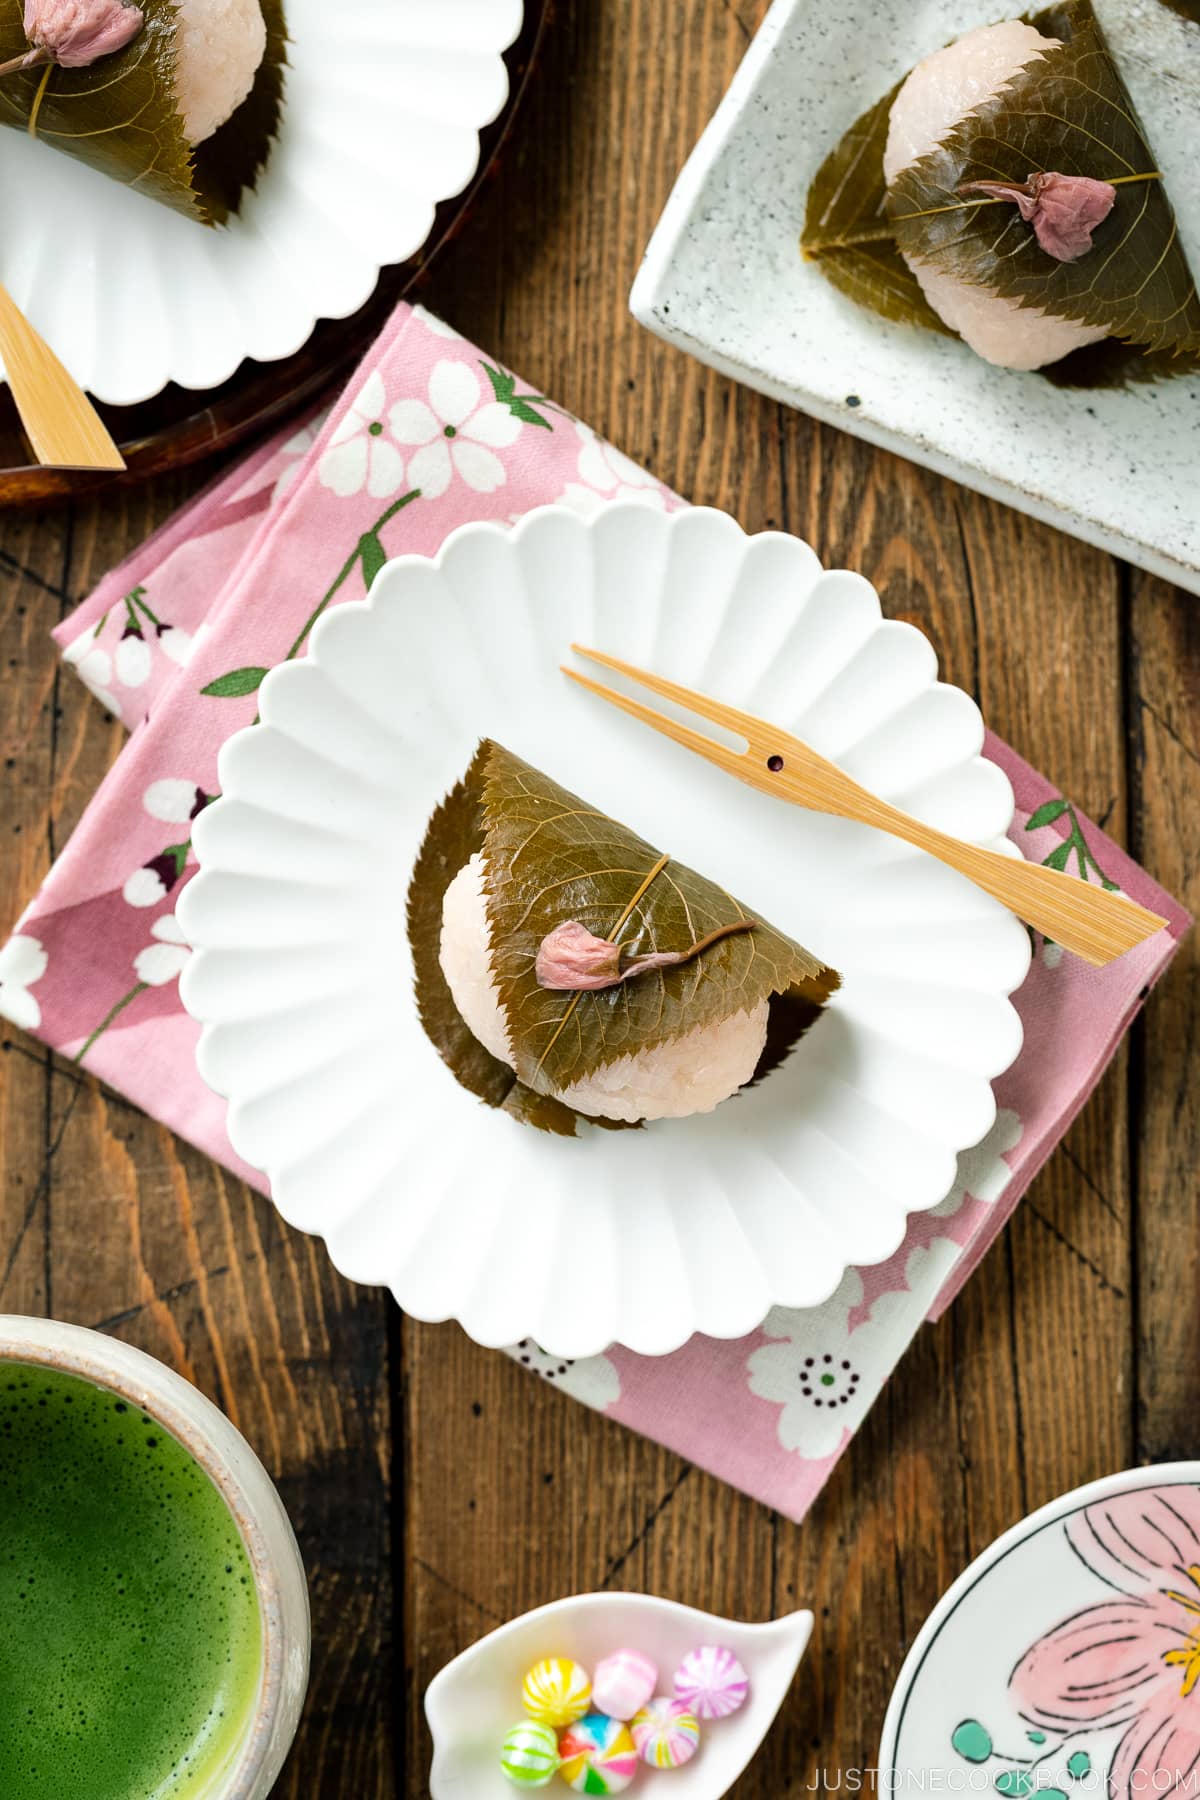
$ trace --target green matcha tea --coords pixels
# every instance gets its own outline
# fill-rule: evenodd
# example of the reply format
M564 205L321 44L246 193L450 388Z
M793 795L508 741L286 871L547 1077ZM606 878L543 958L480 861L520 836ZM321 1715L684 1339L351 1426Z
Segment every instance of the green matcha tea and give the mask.
M5 1800L163 1800L188 1795L204 1800L233 1757L255 1706L262 1660L262 1625L250 1565L236 1524L211 1479L172 1436L135 1406L77 1377L14 1362L0 1362L0 1795Z

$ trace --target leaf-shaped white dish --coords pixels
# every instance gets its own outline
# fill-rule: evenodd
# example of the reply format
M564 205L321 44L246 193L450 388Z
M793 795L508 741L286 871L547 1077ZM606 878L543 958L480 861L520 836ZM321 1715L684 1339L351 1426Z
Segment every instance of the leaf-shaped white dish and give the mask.
M508 1729L521 1718L521 1685L525 1671L544 1656L572 1657L591 1672L602 1657L621 1648L637 1648L659 1665L659 1692L670 1693L673 1671L688 1652L702 1643L728 1646L740 1658L749 1676L750 1696L737 1714L702 1727L701 1747L690 1763L662 1778L641 1770L637 1787L663 1780L676 1800L720 1800L754 1756L780 1708L808 1642L813 1624L813 1613L801 1610L777 1621L756 1625L731 1621L649 1595L599 1592L561 1600L521 1616L470 1647L437 1675L426 1692L425 1706L435 1746L430 1785L431 1800L511 1800L514 1790L499 1769L500 1750ZM557 1780L542 1791L551 1796L569 1791Z
M593 644L778 722L911 813L975 841L1003 847L1014 804L1008 779L981 755L983 721L969 696L938 681L934 650L913 626L883 619L874 589L857 574L824 571L807 545L777 532L749 538L723 513L616 505L587 520L562 508L541 508L512 529L481 523L454 533L436 559L402 558L382 571L367 602L340 606L317 626L308 658L273 670L260 689L261 720L226 743L218 766L222 797L195 822L200 871L184 890L178 913L195 950L182 984L183 1001L204 1026L198 1064L209 1085L230 1098L228 1130L239 1155L269 1174L276 1203L292 1225L325 1235L335 1264L352 1279L389 1285L404 1308L422 1319L456 1316L479 1342L502 1346L528 1336L559 1356L586 1357L617 1340L642 1353L667 1353L696 1332L735 1338L755 1328L774 1304L803 1308L826 1300L849 1265L881 1262L901 1244L908 1213L938 1204L954 1183L957 1154L987 1133L995 1114L991 1082L1016 1057L1022 1030L1008 996L1028 970L1029 935L1011 915L954 872L877 831L784 807L579 691L558 672L571 640ZM465 771L481 736L489 736L726 889L841 972L843 988L781 1069L708 1114L631 1130L552 1139L479 1103L457 1085L416 1017L403 901L431 811Z
M477 167L480 130L502 110L508 87L503 53L521 31L523 0L319 0L285 0L289 45L281 126L266 168L229 226L210 230L12 129L0 132L0 278L79 383L103 401L124 406L147 399L171 381L195 390L217 386L247 357L267 362L292 354L305 343L319 318L344 318L370 298L383 266L404 261L421 249L438 204L465 189Z

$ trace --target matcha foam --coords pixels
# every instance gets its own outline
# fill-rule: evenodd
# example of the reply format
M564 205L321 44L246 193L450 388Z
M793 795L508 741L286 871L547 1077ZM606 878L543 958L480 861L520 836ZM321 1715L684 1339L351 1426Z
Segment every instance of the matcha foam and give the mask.
M262 1665L262 1624L250 1565L237 1525L214 1484L192 1456L156 1421L119 1397L78 1377L13 1361L0 1363L0 1795L5 1800L203 1800L233 1760L254 1710Z

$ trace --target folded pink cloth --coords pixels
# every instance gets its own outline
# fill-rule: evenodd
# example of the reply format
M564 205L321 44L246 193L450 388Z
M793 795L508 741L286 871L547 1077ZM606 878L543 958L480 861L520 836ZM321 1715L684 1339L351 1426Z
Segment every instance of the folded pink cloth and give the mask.
M255 716L255 691L267 668L302 649L324 607L360 597L386 556L435 550L459 524L480 518L508 521L547 501L591 510L618 496L669 509L682 503L642 470L423 310L401 306L329 415L286 430L218 479L116 570L56 633L66 659L133 734L0 957L0 1010L261 1188L262 1177L239 1162L224 1133L224 1105L201 1082L192 1060L198 1029L181 1009L176 979L189 953L174 919L174 902L191 873L190 822L214 793L219 746ZM1032 971L1016 1000L1026 1031L1022 1055L996 1085L998 1120L985 1142L961 1158L957 1186L934 1212L913 1216L902 1249L883 1266L849 1272L831 1301L805 1312L777 1311L740 1343L695 1339L673 1356L648 1360L621 1349L570 1365L526 1342L511 1355L568 1392L675 1449L795 1519L804 1514L921 1321L949 1303L1083 1103L1189 922L1182 910L1109 840L1007 747L991 737L986 751L1012 779L1018 808L1011 835L1026 855L1117 886L1168 918L1169 929L1101 972L1037 939Z

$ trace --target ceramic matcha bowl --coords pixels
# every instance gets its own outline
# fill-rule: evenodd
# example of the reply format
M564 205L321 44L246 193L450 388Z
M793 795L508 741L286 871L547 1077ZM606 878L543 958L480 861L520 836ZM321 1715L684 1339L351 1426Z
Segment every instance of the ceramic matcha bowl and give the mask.
M8 1553L0 1564L0 1607L13 1624L0 1651L0 1680L20 1701L0 1723L0 1782L7 1800L40 1800L63 1789L113 1800L144 1792L200 1800L267 1800L294 1736L308 1679L310 1633L307 1589L298 1547L278 1494L254 1452L228 1419L191 1384L136 1348L89 1330L42 1319L0 1315L0 1536Z

